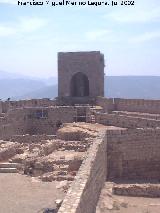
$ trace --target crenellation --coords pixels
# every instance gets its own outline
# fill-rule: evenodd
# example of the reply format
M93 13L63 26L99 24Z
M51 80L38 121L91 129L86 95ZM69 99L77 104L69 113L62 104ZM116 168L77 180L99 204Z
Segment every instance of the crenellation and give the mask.
M65 195L62 204L58 206L56 210L60 213L95 213L98 200L106 181L125 181L144 181L148 183L153 180L160 181L160 100L150 100L111 98L104 98L104 55L97 51L90 52L80 52L58 53L58 70L59 74L58 79L58 98L53 100L47 99L38 99L15 101L0 101L0 172L17 173L39 181L48 182L60 182L62 188ZM159 196L157 192L157 187L149 187L145 193L143 187L136 186L130 188L130 194L139 196L153 194ZM114 188L116 194L126 194L126 188L123 186ZM155 189L155 194L150 192ZM140 193L136 192L140 189ZM111 192L108 196L112 196Z

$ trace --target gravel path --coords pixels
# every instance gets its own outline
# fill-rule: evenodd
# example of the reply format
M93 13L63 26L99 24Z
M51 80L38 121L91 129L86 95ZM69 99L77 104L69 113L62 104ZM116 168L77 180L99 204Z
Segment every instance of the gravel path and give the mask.
M35 213L42 212L41 209L46 208L51 208L55 207L55 202L54 204L55 199L61 199L64 197L64 193L60 189L56 189L57 182L40 182L33 178L28 177L18 174L0 174L0 213Z

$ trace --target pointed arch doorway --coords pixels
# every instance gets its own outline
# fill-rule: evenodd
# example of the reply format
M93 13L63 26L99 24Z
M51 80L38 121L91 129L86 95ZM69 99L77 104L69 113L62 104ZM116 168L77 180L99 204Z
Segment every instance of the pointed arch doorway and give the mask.
M70 93L72 97L85 97L89 96L89 81L87 76L81 72L77 72L79 73L74 74L72 77L70 85Z

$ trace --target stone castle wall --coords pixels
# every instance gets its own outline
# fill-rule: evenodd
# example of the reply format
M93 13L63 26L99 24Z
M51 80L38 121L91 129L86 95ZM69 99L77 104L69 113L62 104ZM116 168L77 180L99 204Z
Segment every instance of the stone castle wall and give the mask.
M58 213L94 213L96 210L96 206L100 191L105 181L120 178L132 180L142 180L146 179L151 180L159 180L160 176L160 164L159 166L160 158L160 128L152 129L153 128L147 129L123 129L119 130L113 129L108 130L102 135L95 139L92 145L88 151L87 158L83 162L77 175L63 202L61 207Z
M102 124L110 126L114 126L126 128L144 128L148 127L155 128L160 126L160 120L157 120L152 118L138 117L130 116L115 114L101 113L97 112L96 114L95 112L95 118L96 122Z
M27 127L27 120L26 120L24 115L25 113L22 109L20 110L13 109L15 110L11 110L7 113L0 119L0 138L2 139L6 139L10 138L11 135L18 134L22 135L25 134L25 131Z
M105 131L104 133L100 133L100 134L95 140L89 149L87 157L83 162L74 181L69 189L60 209L59 209L58 213L90 213L94 213L96 209L96 205L102 188L106 179L106 146L107 144Z
M110 98L100 97L96 97L96 105L103 107L105 113L106 112L110 112L115 110L114 99Z
M160 114L160 100L153 100L135 99L129 99L111 98L109 99L101 97L97 97L96 104L97 102L97 105L103 106L106 112L115 111L115 110L120 111L137 112L147 113Z
M25 134L27 135L14 135L9 138L10 140L10 141L14 142L23 143L28 143L26 144L31 143L36 143L46 140L52 140L56 139L56 135L45 135L47 134L39 135L31 135Z
M54 107L52 108L42 108L42 110L47 111L47 117L42 118L38 118L34 117L36 110L34 109L31 110L31 109L28 110L28 114L30 115L28 118L28 129L26 130L28 134L48 134L48 135L52 134L56 134L57 129L60 127L56 126L60 123L70 123L74 122L74 118L76 115L76 109L73 107Z
M35 107L19 108L11 110L7 113L6 113L4 117L0 118L0 138L3 139L7 139L11 137L13 135L17 135L32 134L30 135L45 134L52 135L56 133L59 124L62 123L67 123L71 122L72 123L76 114L76 109L73 107L58 107L54 106L56 107Z
M103 107L105 112L120 111L136 112L147 113L160 114L160 100L153 100L133 99L129 99L111 98L97 97L96 100L96 104ZM47 99L43 98L45 99L33 99L29 100L11 101L4 101L6 102L0 101L0 114L8 112L8 110L17 108L26 107L45 107L54 106L58 105L58 104L57 100L53 100Z
M160 128L152 129L146 129L118 130L108 130L107 133L107 177L110 178L136 179L160 179L160 163L159 165L160 159Z
M154 113L152 114L160 113L160 100L151 100L135 99L115 99L115 103L116 107L119 111L133 111L140 112L145 113L143 112L150 113Z
M58 53L58 97L67 97L71 96L71 80L74 75L79 72L85 74L87 77L89 81L89 96L92 97L100 96L104 96L104 56L98 51L95 51L91 52L66 52L68 53L62 52Z
M54 106L58 103L57 102L56 100L52 100L45 98L43 99L35 99L27 100L11 101L0 101L0 113L5 113L12 109L26 107L45 107Z

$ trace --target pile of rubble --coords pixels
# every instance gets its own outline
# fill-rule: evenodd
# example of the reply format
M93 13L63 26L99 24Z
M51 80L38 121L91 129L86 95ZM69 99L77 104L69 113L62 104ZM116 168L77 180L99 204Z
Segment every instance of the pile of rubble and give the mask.
M14 171L27 175L38 178L43 181L73 181L76 174L80 167L83 160L86 156L87 151L91 144L93 140L97 135L97 128L92 129L86 124L67 124L62 128L58 130L57 135L53 140L53 138L46 140L42 139L41 137L39 141L28 141L23 142L19 141L18 142L4 141L0 141L0 163L4 162L9 166L18 165Z
M160 184L114 184L113 187L113 193L116 195L128 196L141 197L147 197L156 198L160 197Z
M15 155L16 153L20 152L20 144L18 143L10 142L6 141L8 142L0 140L0 161L4 161Z

